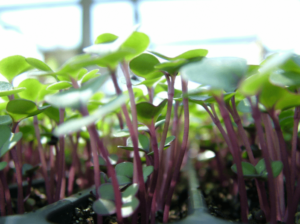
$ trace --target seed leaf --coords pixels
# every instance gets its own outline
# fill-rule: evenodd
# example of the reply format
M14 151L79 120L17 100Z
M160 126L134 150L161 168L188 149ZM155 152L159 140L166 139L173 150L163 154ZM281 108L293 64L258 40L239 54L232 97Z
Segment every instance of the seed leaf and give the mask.
M10 82L12 82L13 78L18 75L32 68L30 64L28 64L28 63L24 57L19 55L14 55L16 56L12 56L2 59L0 62L0 73Z

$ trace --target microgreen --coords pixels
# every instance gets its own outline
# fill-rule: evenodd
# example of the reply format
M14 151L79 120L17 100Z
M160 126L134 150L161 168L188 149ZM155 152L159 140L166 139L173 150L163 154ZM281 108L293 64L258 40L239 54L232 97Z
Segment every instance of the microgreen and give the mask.
M156 223L157 211L163 211L163 222L168 223L172 199L182 166L186 163L185 158L193 157L199 167L206 162L211 163L213 169L216 163L220 181L224 186L233 180L238 187L238 195L232 195L241 200L241 222L248 223L248 204L246 182L253 179L259 196L260 207L265 214L267 222L274 223L278 221L293 223L299 199L292 196L300 194L299 176L297 170L299 166L298 135L298 126L300 119L300 56L289 51L271 55L259 65L247 65L246 59L229 57L215 58L207 57L208 51L204 49L190 50L176 56L167 56L148 49L150 41L146 34L137 31L137 26L120 36L108 33L98 36L92 46L83 49L84 53L73 57L55 70L41 60L15 55L0 60L0 72L7 81L0 81L1 112L0 119L0 187L7 188L8 181L16 179L18 187L18 213L24 213L24 203L30 195L32 179L41 174L45 181L46 194L48 203L53 203L64 197L64 193L72 194L75 182L81 189L95 184L93 208L97 214L98 224L106 216L115 214L118 223L136 222L140 216L142 223ZM2 189L0 193L1 216L14 214L8 189ZM223 168L227 158L232 158L232 172L225 173ZM25 71L28 77L15 87L13 80ZM114 85L108 87L117 94L106 93L100 88L107 84L110 79ZM11 168L11 160L15 166L14 179L5 176ZM29 185L24 195L21 182L26 179ZM200 84L196 89L188 88L188 81ZM51 76L52 83L44 84L43 78ZM175 81L181 81L181 89L175 89ZM209 147L204 151L200 151L199 143ZM226 175L236 175L229 180L225 180ZM126 84L127 89L122 91L121 83ZM207 152L214 156L201 158ZM145 86L148 92L142 92L141 85ZM101 67L106 67L106 72L101 74ZM160 93L166 93L162 100ZM122 71L117 75L118 66ZM194 149L189 153L188 148Z

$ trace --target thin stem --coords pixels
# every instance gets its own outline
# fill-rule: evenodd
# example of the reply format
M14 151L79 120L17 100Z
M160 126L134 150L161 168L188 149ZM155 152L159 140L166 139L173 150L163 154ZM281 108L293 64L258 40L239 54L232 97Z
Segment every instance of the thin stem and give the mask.
M159 193L159 197L161 201L158 206L159 209L163 209L165 203L164 199L166 194L167 189L166 186L169 186L171 180L173 168L173 163L174 159L173 158L175 153L175 149L177 142L177 137L176 137L175 141L172 142L170 146L167 150L167 155L165 159L165 171L163 174L161 189ZM172 134L173 136L177 136L178 130L177 129L179 121L178 111L179 103L177 100L174 107L174 114L172 126Z
M286 148L285 143L281 129L277 115L276 116L275 111L276 110L272 109L269 111L270 117L271 117L274 124L275 129L277 137L278 137L280 149L280 153L281 159L283 163L283 172L286 179L287 197L287 206L289 207L292 202L293 198L293 189L294 189L291 184L292 183L291 178L290 168L289 166L287 152Z
M87 128L90 134L91 138L94 138L92 139L96 140L97 144L100 149L102 155L106 163L109 175L111 177L112 181L113 188L115 197L116 209L118 223L121 224L123 223L123 219L121 211L122 203L121 193L119 189L119 186L118 181L116 177L116 173L114 168L111 164L109 159L109 155L107 150L104 146L98 135L95 124Z
M154 224L155 220L156 205L155 204L156 198L154 193L157 182L158 175L159 171L159 154L157 141L155 128L153 119L152 122L149 128L150 130L151 141L152 145L152 149L154 153L154 169L153 173L152 178L149 195L149 202L150 204L152 200L151 213L151 223Z
M268 174L272 174L272 170L270 161L270 157L264 137L263 130L261 124L261 113L258 107L258 97L256 98L256 102L254 105L249 97L248 99L252 109L252 116L254 120L255 125L258 136L262 151L263 156ZM268 175L269 198L270 202L270 222L271 224L275 224L276 222L277 213L276 196L274 184L274 179L273 175Z
M65 160L64 143L64 136L60 137L59 138L59 153L58 151L57 157L59 168L57 171L58 171L58 178L56 190L55 195L55 201L61 200L60 199L61 193L63 186L62 184L63 180L65 177L64 172L65 174ZM59 110L59 124L62 124L64 121L64 115L65 109L61 108Z
M7 210L7 215L11 215L13 214L11 198L10 192L8 187L4 172L3 170L1 171L0 172L0 179L2 183L4 189L4 193L6 202Z
M298 131L298 127L300 119L300 108L298 105L295 109L294 118L293 134L292 141L292 147L291 164L291 185L294 190L294 188L296 175L295 171L297 170L296 163L296 159L297 145Z
M238 132L241 136L247 152L250 162L254 165L256 165L256 162L254 158L253 153L251 149L250 143L247 137L246 133L244 129L240 118L237 111L235 102L235 98L234 95L231 99L232 107L232 111L228 110L230 111L235 123L237 124L238 128Z
M230 141L232 146L233 157L237 168L238 183L239 189L241 208L241 218L244 223L248 222L247 214L248 212L248 207L246 190L243 175L241 161L241 156L240 149L238 144L238 140L232 125L229 113L226 109L225 103L222 97L216 96L215 97L215 98L219 106L221 114L224 120L225 125L228 135Z
M189 132L189 115L188 98L186 97L187 91L187 83L188 82L183 79L181 79L182 87L183 98L184 114L184 130L182 143L181 150L178 157L177 158L172 178L168 194L166 200L165 206L164 209L163 222L167 222L168 221L170 205L173 193L174 193L175 188L178 178L182 162L187 149L188 138Z
M5 204L5 198L4 187L2 182L0 179L0 210L1 216L5 216L6 215ZM0 172L2 172L1 170Z
M274 179L275 183L275 190L277 193L278 197L276 197L277 203L277 220L281 220L284 215L285 211L284 189L284 183L283 178L281 173L277 178ZM268 114L261 114L261 116L265 129L267 144L267 148L269 152L270 159L273 161L276 160L275 146L275 142L273 140L273 129Z
M37 116L34 116L34 126L36 138L37 139L39 156L41 162L42 168L42 172L45 182L46 193L48 202L50 205L52 202L52 195L51 193L49 180L47 172L47 165L44 153L42 143L41 145L40 131L38 125L38 121Z
M138 148L138 138L136 108L135 104L135 100L131 83L128 69L128 65L124 62L122 65L123 72L126 80L129 95L130 99L130 103L132 115L132 122L130 118L125 103L121 106L130 134L132 141L134 149L134 165L136 169L134 169L134 182L139 184L139 188L140 194L139 192L141 203L142 219L142 223L147 223L148 221L147 201L145 184L143 179L142 166ZM111 72L113 82L116 89L118 95L119 95L123 94L119 87L116 79L115 72Z
M22 170L21 161L19 161L17 154L16 146L14 146L10 151L11 157L13 158L15 166L17 183L18 185L18 203L17 201L18 207L18 212L19 214L23 214L24 212L24 206L23 199L24 201L23 194L22 177ZM12 128L12 132L15 133L18 123L14 123Z

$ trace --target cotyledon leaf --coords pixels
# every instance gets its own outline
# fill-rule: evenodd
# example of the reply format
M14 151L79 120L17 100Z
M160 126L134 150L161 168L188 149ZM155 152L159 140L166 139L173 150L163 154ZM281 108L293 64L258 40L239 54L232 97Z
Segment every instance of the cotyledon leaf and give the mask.
M105 115L117 109L127 100L128 96L124 94L119 96L105 105L101 107L97 110L91 115L77 119L73 119L65 122L57 127L54 131L54 135L59 136L61 136L65 134L68 134L81 130L82 127L91 125L93 123L100 119Z

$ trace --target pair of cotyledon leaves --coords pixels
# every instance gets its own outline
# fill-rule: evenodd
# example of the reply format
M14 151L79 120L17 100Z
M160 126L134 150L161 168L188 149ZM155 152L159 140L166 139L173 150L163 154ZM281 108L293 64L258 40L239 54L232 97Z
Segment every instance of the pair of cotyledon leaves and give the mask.
M256 178L267 179L268 174L266 168L265 162L264 159L261 159L255 166L250 163L246 162L241 162L242 166L243 176L246 178ZM283 168L283 165L281 161L272 161L271 164L272 172L274 177L277 177L281 172ZM237 173L237 168L235 163L231 168L233 171L233 172Z
M267 109L273 108L277 110L282 110L299 105L300 105L300 96L291 92L285 88L287 85L300 86L300 61L299 56L294 55L291 51L282 53L276 54L268 58L258 66L248 66L245 60L240 58L206 58L200 61L183 66L180 71L185 78L191 81L204 85L209 85L212 90L224 90L229 93L237 90L236 92L245 96L251 96L260 93L259 98L260 103ZM196 102L204 103L207 99L196 99L190 96L190 99ZM250 74L252 74L246 80L246 76Z
M9 126L12 122L12 120L10 116L6 115L2 116L0 116L0 137L1 135L0 142L0 157L4 156L9 150L13 148L16 144L22 137L22 132L14 133L12 133L10 128ZM3 161L1 162L0 163L0 170L3 170L7 165L8 164L4 161Z
M132 184L133 172L133 163L129 162L124 162L116 165L115 169L117 178L119 185L123 187L128 187L121 193L122 201L122 208L121 206L122 217L128 217L133 214L134 211L138 208L139 204L139 200L135 196L138 190L138 184ZM98 189L99 197L100 198L93 203L93 208L96 213L100 215L110 215L116 213L115 195L114 194L113 185L110 183L112 179L108 179L104 173L101 173L101 183L102 183ZM143 168L143 174L145 183L147 178L153 171L153 166L148 166Z

